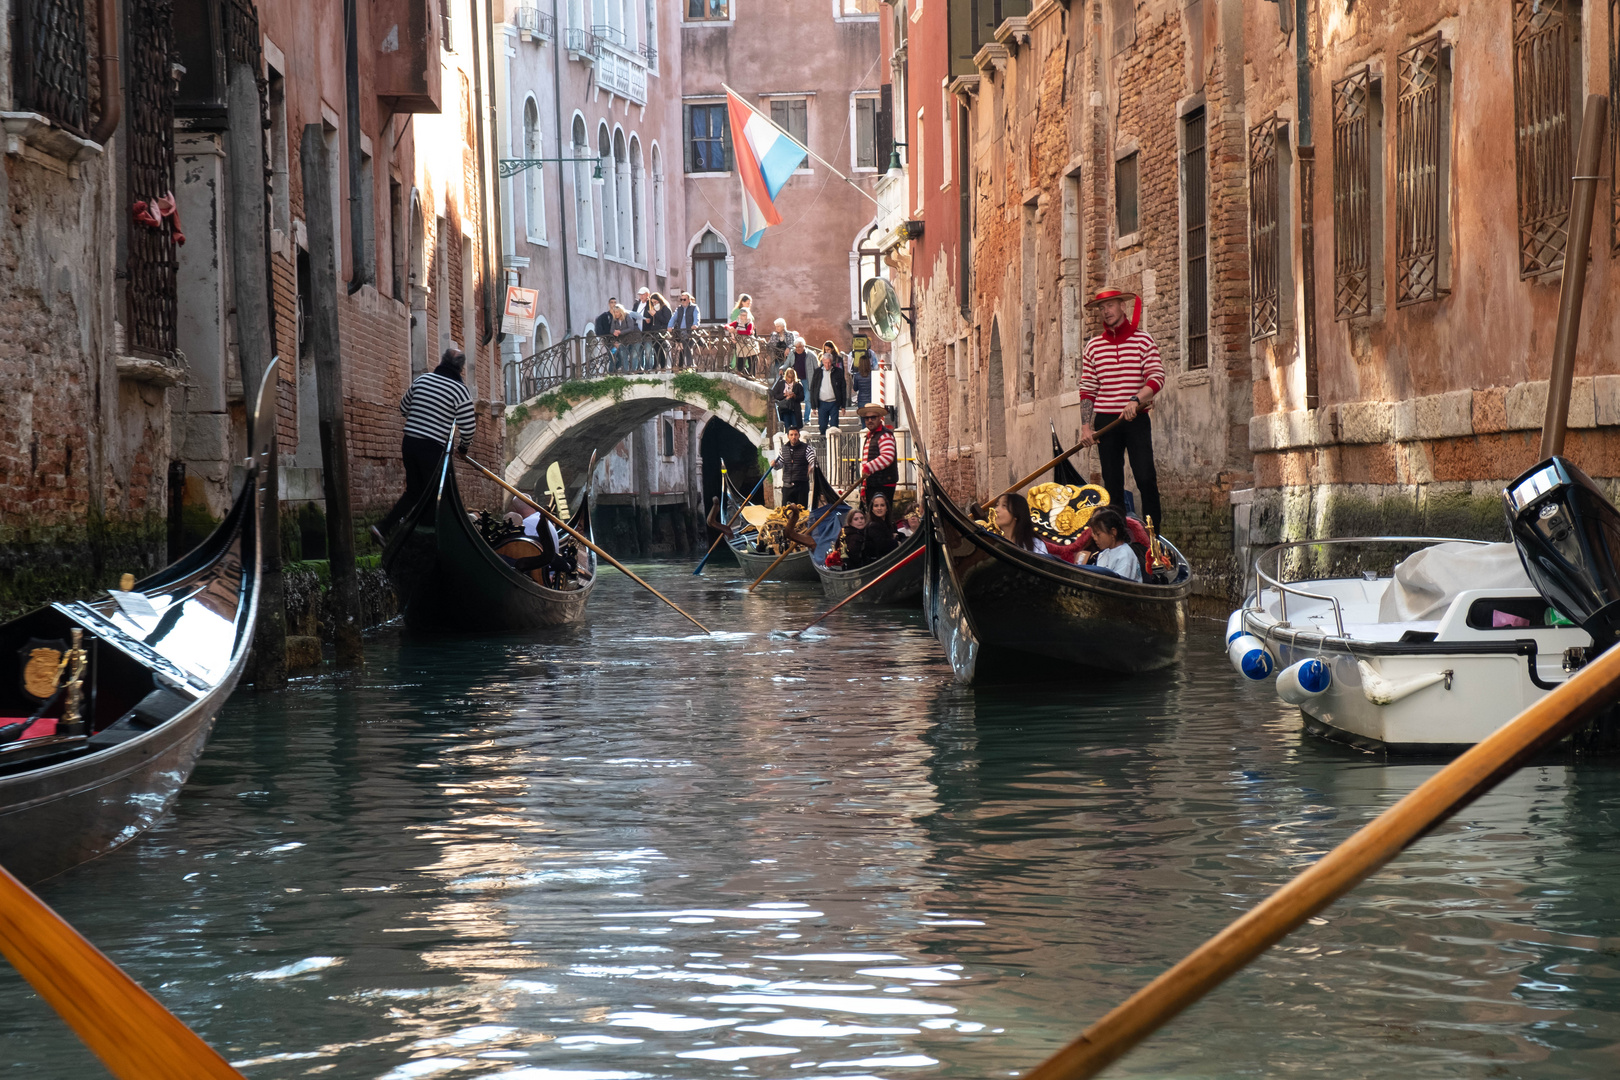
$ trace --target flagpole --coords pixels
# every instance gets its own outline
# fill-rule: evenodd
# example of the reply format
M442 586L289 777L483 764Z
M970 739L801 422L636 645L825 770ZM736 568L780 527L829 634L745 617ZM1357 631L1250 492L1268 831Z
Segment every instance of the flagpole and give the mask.
M734 96L753 113L769 124L795 145L799 146L809 156L819 162L869 200L881 208L882 204L873 196L858 186L857 182L843 173L794 137L769 117L752 106L741 94L722 82L722 88ZM734 133L734 137L740 137L740 133Z

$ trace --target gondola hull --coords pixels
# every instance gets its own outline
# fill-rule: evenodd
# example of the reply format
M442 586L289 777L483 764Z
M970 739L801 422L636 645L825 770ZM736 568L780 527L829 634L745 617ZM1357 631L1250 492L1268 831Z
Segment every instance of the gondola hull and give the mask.
M811 563L829 600L837 601L852 596L914 554L924 542L925 529L920 529L911 537L906 539L892 552L877 561L856 570L840 571ZM924 558L914 558L906 565L885 577L853 603L858 605L885 606L915 604L922 595Z
M593 556L589 575L577 589L555 590L512 568L496 553L472 525L459 495L452 460L448 454L441 462L439 481L388 538L381 561L399 596L405 628L415 633L460 632L507 633L580 622L597 580ZM588 536L588 500L584 499L572 526Z
M811 561L811 553L807 550L800 550L790 554L777 565L765 580L779 582L814 582L819 579ZM766 572L776 560L776 554L759 554L753 551L753 545L745 542L732 542L731 548L745 576L752 582Z
M1074 567L1021 549L981 529L949 499L930 474L928 500L932 534L923 562L924 608L930 628L944 646L958 680L965 683L1070 677L1087 671L1132 674L1164 668L1179 659L1185 637L1187 600L1192 578L1184 560L1171 548L1181 571L1174 585L1141 584Z

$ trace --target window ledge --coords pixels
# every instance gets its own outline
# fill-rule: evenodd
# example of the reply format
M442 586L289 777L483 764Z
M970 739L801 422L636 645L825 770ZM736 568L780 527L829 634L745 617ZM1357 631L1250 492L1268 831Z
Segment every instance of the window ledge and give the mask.
M103 150L101 145L73 135L55 125L43 115L35 112L0 112L0 125L5 131L7 155L23 157L71 179L79 179L79 163L101 154Z
M1207 385L1211 379L1210 369L1206 367L1188 369L1180 372L1177 378L1177 388Z
M1126 250L1132 247L1139 246L1142 242L1142 234L1140 229L1136 231L1118 238L1115 242L1114 246L1116 250Z
M165 388L179 384L185 377L185 368L179 363L171 364L159 359L121 355L114 358L119 378L124 381L142 383Z
M525 239L529 244L545 247L549 247L549 242L547 238L543 236L526 235Z
M721 172L691 172L683 174L689 178L730 178L733 174L729 171Z

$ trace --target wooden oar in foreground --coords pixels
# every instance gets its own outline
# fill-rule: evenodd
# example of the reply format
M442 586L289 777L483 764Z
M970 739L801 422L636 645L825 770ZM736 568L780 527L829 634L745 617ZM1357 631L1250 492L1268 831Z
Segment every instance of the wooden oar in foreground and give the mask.
M1620 646L1604 653L1556 689L1451 763L1272 895L1086 1030L1081 1036L1026 1075L1026 1080L1077 1080L1093 1076L1409 846L1620 696Z
M758 491L769 474L769 469L765 474L761 476L755 487L743 500L737 510L726 524L727 528L735 524L736 520L742 515L743 510ZM694 576L700 575L706 563L721 543L726 537L726 533L722 530L693 572Z
M984 505L992 507L1003 496L1015 493L1038 478L1043 474L1085 447L1084 443L1077 443L1074 447L1058 455L991 499ZM1125 421L1124 416L1120 416L1093 434L1093 441Z
M242 1074L8 872L0 868L0 952L119 1080L242 1080Z
M520 490L489 469L467 456L467 461L487 477L505 489L532 505L552 523L566 532L665 603L707 634L713 633L702 624L620 562Z
M809 527L807 533L813 535L814 530L829 513L838 505L857 487L861 484L864 477L857 480L842 492L837 494L836 499L827 504L821 513ZM790 546L787 550L783 551L749 587L748 592L752 593L757 587L793 550Z
M919 548L825 612L800 630L788 632L787 636L796 637L807 631L859 596L923 554L923 549Z

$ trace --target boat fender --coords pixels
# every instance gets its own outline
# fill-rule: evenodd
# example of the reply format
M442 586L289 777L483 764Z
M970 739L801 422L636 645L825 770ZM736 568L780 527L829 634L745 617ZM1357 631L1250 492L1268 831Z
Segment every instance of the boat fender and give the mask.
M1295 663L1284 669L1277 677L1276 688L1278 697L1288 704L1299 705L1325 692L1331 685L1331 669L1329 663L1319 658L1309 658Z
M1225 640L1229 647L1235 638L1244 635L1246 631L1243 620L1244 609L1240 608L1233 611L1229 616L1226 626Z
M1259 638L1244 633L1229 643L1228 656L1235 670L1252 681L1262 681L1270 677L1275 670L1276 664L1275 659L1264 643Z
M1451 669L1395 679L1386 678L1365 660L1358 660L1357 664L1364 696L1373 704L1381 706L1393 704L1421 690L1439 683L1444 683L1446 688L1450 690L1453 674Z

